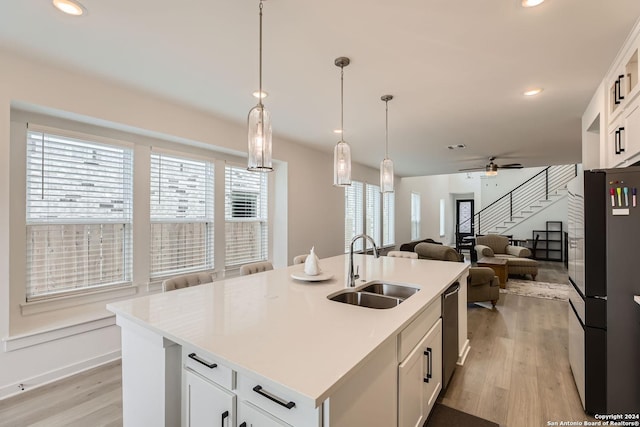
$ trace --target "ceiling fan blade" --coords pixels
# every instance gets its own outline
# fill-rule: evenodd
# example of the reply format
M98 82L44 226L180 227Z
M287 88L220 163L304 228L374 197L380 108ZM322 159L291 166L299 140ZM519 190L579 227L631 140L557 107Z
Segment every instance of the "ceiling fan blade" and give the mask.
M472 168L460 169L458 170L464 172L469 171L484 171L485 169L485 167L475 167L477 168Z
M518 169L523 168L523 165L519 163L514 163L510 164L498 165L498 168L509 169Z

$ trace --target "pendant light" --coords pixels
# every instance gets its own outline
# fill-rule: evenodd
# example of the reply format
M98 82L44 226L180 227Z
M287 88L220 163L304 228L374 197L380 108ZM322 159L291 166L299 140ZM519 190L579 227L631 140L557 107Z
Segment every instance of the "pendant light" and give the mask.
M382 95L381 100L385 102L385 115L386 119L385 126L385 156L380 165L380 188L382 193L394 192L394 167L393 162L388 155L388 102L393 99L393 95Z
M335 65L341 68L341 123L340 131L341 138L334 148L334 186L342 187L351 185L351 159L350 146L344 140L343 111L344 113L343 98L343 83L344 67L350 64L349 58L345 57L340 57L335 60Z
M273 170L272 163L272 131L270 114L264 107L262 101L263 97L259 96L257 105L251 109L248 115L248 171L269 172ZM259 94L263 94L262 85L262 32L263 0L260 0L259 9Z

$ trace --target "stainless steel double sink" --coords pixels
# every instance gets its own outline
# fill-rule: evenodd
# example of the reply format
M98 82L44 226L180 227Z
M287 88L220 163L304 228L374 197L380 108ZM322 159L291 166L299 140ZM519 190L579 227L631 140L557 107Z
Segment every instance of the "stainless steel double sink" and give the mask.
M373 281L356 288L343 290L337 293L329 295L327 298L333 301L364 307L376 309L386 309L394 307L398 305L411 296L418 292L421 289L406 285L393 284L380 281Z

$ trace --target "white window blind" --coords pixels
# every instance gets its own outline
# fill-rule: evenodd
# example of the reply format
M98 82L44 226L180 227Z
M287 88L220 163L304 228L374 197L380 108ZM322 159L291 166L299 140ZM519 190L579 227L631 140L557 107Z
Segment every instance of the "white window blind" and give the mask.
M373 238L377 246L381 246L382 242L381 238L382 234L381 229L382 225L381 214L381 198L380 187L376 185L367 184L365 185L366 193L366 203L365 216L366 234ZM367 239L367 249L373 248L371 244Z
M225 230L226 248L225 267L235 267L247 263L268 260L268 175L264 173L248 171L243 167L227 164L225 168Z
M420 205L421 203L420 198L421 200L420 194L411 192L411 239L416 240L420 238L421 209Z
M150 178L150 213L151 221L150 256L151 263L150 270L150 277L159 277L191 271L210 269L214 268L214 231L213 227L214 213L214 171L212 162L194 160L157 153L152 153L151 157Z
M350 243L353 237L364 232L364 228L363 217L364 213L363 209L364 197L364 186L362 182L352 181L351 186L345 187L345 253L348 253L350 248ZM361 238L354 245L354 251L361 251L363 247Z
M382 246L395 245L395 192L388 192L383 194L383 212L382 216L383 220L382 241Z
M85 291L100 286L119 285L131 281L132 169L132 150L116 145L109 145L31 130L27 132L26 222L27 244L26 265L27 273L26 300L46 298L64 293Z

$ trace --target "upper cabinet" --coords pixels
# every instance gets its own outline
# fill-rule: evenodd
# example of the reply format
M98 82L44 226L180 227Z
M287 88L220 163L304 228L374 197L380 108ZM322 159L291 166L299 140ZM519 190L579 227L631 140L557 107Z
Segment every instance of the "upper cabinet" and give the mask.
M640 95L640 86L639 82L640 70L639 65L640 35L640 25L636 26L620 51L605 80L605 85L607 89L606 100L607 134L605 140L606 148L600 152L606 155L603 163L601 160L601 167L623 167L628 166L640 160Z
M608 98L610 123L617 118L626 105L637 95L639 87L638 84L638 47L634 44L622 63L617 66L609 77L609 85Z

